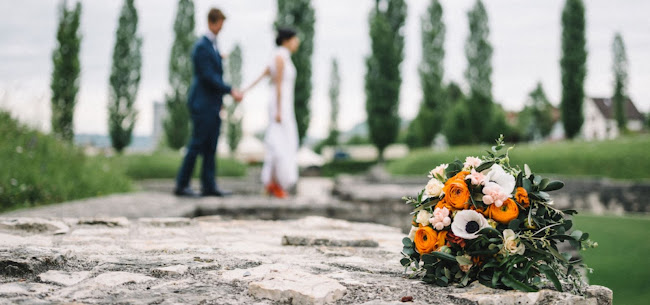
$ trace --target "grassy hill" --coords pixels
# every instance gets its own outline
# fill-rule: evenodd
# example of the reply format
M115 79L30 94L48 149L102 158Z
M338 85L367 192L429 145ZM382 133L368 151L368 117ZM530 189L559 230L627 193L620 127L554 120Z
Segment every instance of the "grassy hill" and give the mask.
M112 165L108 160L86 157L78 148L58 140L54 136L46 135L21 124L6 112L0 110L0 134L2 138L0 142L0 211L33 206L76 199L128 191L132 189L130 180L125 175L123 170Z
M574 141L534 144L517 144L510 154L511 164L523 166L524 162L528 164L534 172L570 176L601 176L615 179L638 180L650 179L650 135L639 135L619 139L593 142ZM489 148L488 144L480 146L465 146L455 147L443 152L436 152L429 149L414 151L404 158L387 164L388 171L395 175L415 175L426 176L429 170L442 163L448 163L457 158L463 161L466 156L476 156L483 155Z

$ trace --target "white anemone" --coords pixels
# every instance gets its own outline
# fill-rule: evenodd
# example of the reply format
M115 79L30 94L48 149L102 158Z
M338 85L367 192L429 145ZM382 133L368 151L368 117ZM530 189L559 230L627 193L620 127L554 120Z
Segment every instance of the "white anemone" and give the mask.
M491 181L496 183L502 188L504 193L511 194L514 190L516 184L515 177L505 172L501 166L497 164L493 164L490 170L485 177L487 181Z
M453 220L451 227L453 234L464 239L474 239L478 237L477 233L483 228L490 227L487 221L483 215L473 210L463 210L458 212L457 212Z

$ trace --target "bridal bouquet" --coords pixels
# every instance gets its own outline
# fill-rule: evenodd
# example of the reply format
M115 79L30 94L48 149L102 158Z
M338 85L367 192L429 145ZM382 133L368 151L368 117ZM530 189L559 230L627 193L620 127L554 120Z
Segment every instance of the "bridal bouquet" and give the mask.
M492 288L513 289L529 292L536 291L550 282L560 291L568 287L573 293L580 293L585 283L577 267L584 267L579 259L558 250L558 243L566 241L579 249L597 246L589 238L587 233L572 229L572 221L565 216L576 214L574 210L561 211L553 207L553 202L548 192L560 189L564 186L563 182L550 180L532 172L526 164L523 169L510 165L508 154L512 147L500 153L505 146L501 137L485 157L467 157L464 162L457 160L448 164L442 164L431 170L426 188L415 198L405 197L406 202L414 206L412 227L409 237L403 239L403 249L401 262L410 278L420 278L425 282L443 286L455 283L463 287L476 280Z

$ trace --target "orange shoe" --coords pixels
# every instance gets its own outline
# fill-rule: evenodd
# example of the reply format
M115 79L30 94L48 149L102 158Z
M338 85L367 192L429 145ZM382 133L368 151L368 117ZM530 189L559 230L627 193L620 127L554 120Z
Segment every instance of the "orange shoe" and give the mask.
M275 193L278 186L273 182L272 182L265 186L265 188L266 194L270 196L274 196Z
M289 196L288 195L280 186L276 184L275 187L276 185L275 191L274 189L273 195L277 198L281 199L285 199Z

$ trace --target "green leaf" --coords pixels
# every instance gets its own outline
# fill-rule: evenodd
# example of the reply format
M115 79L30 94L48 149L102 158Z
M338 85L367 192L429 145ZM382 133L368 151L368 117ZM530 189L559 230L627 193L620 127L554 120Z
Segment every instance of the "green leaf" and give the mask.
M452 262L456 262L456 260L455 256L446 253L435 251L428 254L436 257L442 260L444 260Z
M558 291L562 292L563 290L562 286L555 272L552 268L545 264L543 264L539 266L540 271L541 271L546 275L548 279L552 281L555 287Z
M432 264L438 262L438 258L432 255L428 254L424 254L423 256L422 254L422 260L424 263L425 264Z
M479 165L476 169L477 172L481 172L485 170L490 168L491 166L495 164L495 162L493 161L487 161L489 162L484 162Z
M541 190L545 190L545 189L548 185L550 183L550 179L546 178L544 178L544 180L543 178L539 184L539 189Z
M413 241L411 241L411 239L407 237L404 237L402 240L402 242L404 246L405 247L409 248L413 248Z
M514 231L517 231L521 223L522 222L518 219L514 219L508 224L508 228Z
M501 279L501 282L505 285L511 288L525 292L534 292L539 291L535 288L527 285L517 280L509 274L506 273Z
M526 178L531 177L529 176L533 173L532 172L529 166L527 165L529 164L524 164L524 173Z
M472 265L473 263L470 259L464 256L456 256L455 258L459 265Z
M543 188L540 187L540 190L548 192L549 191L553 191L558 190L564 187L564 183L561 181L552 181L549 183Z
M532 191L532 184L530 180L528 179L523 179L522 183L522 187L530 194Z
M411 260L407 258L402 258L400 261L401 265L403 266L407 266L411 264Z
M490 235L490 234L494 235L501 236L501 233L497 230L491 227L487 227L482 229L478 232L478 234L483 235Z

